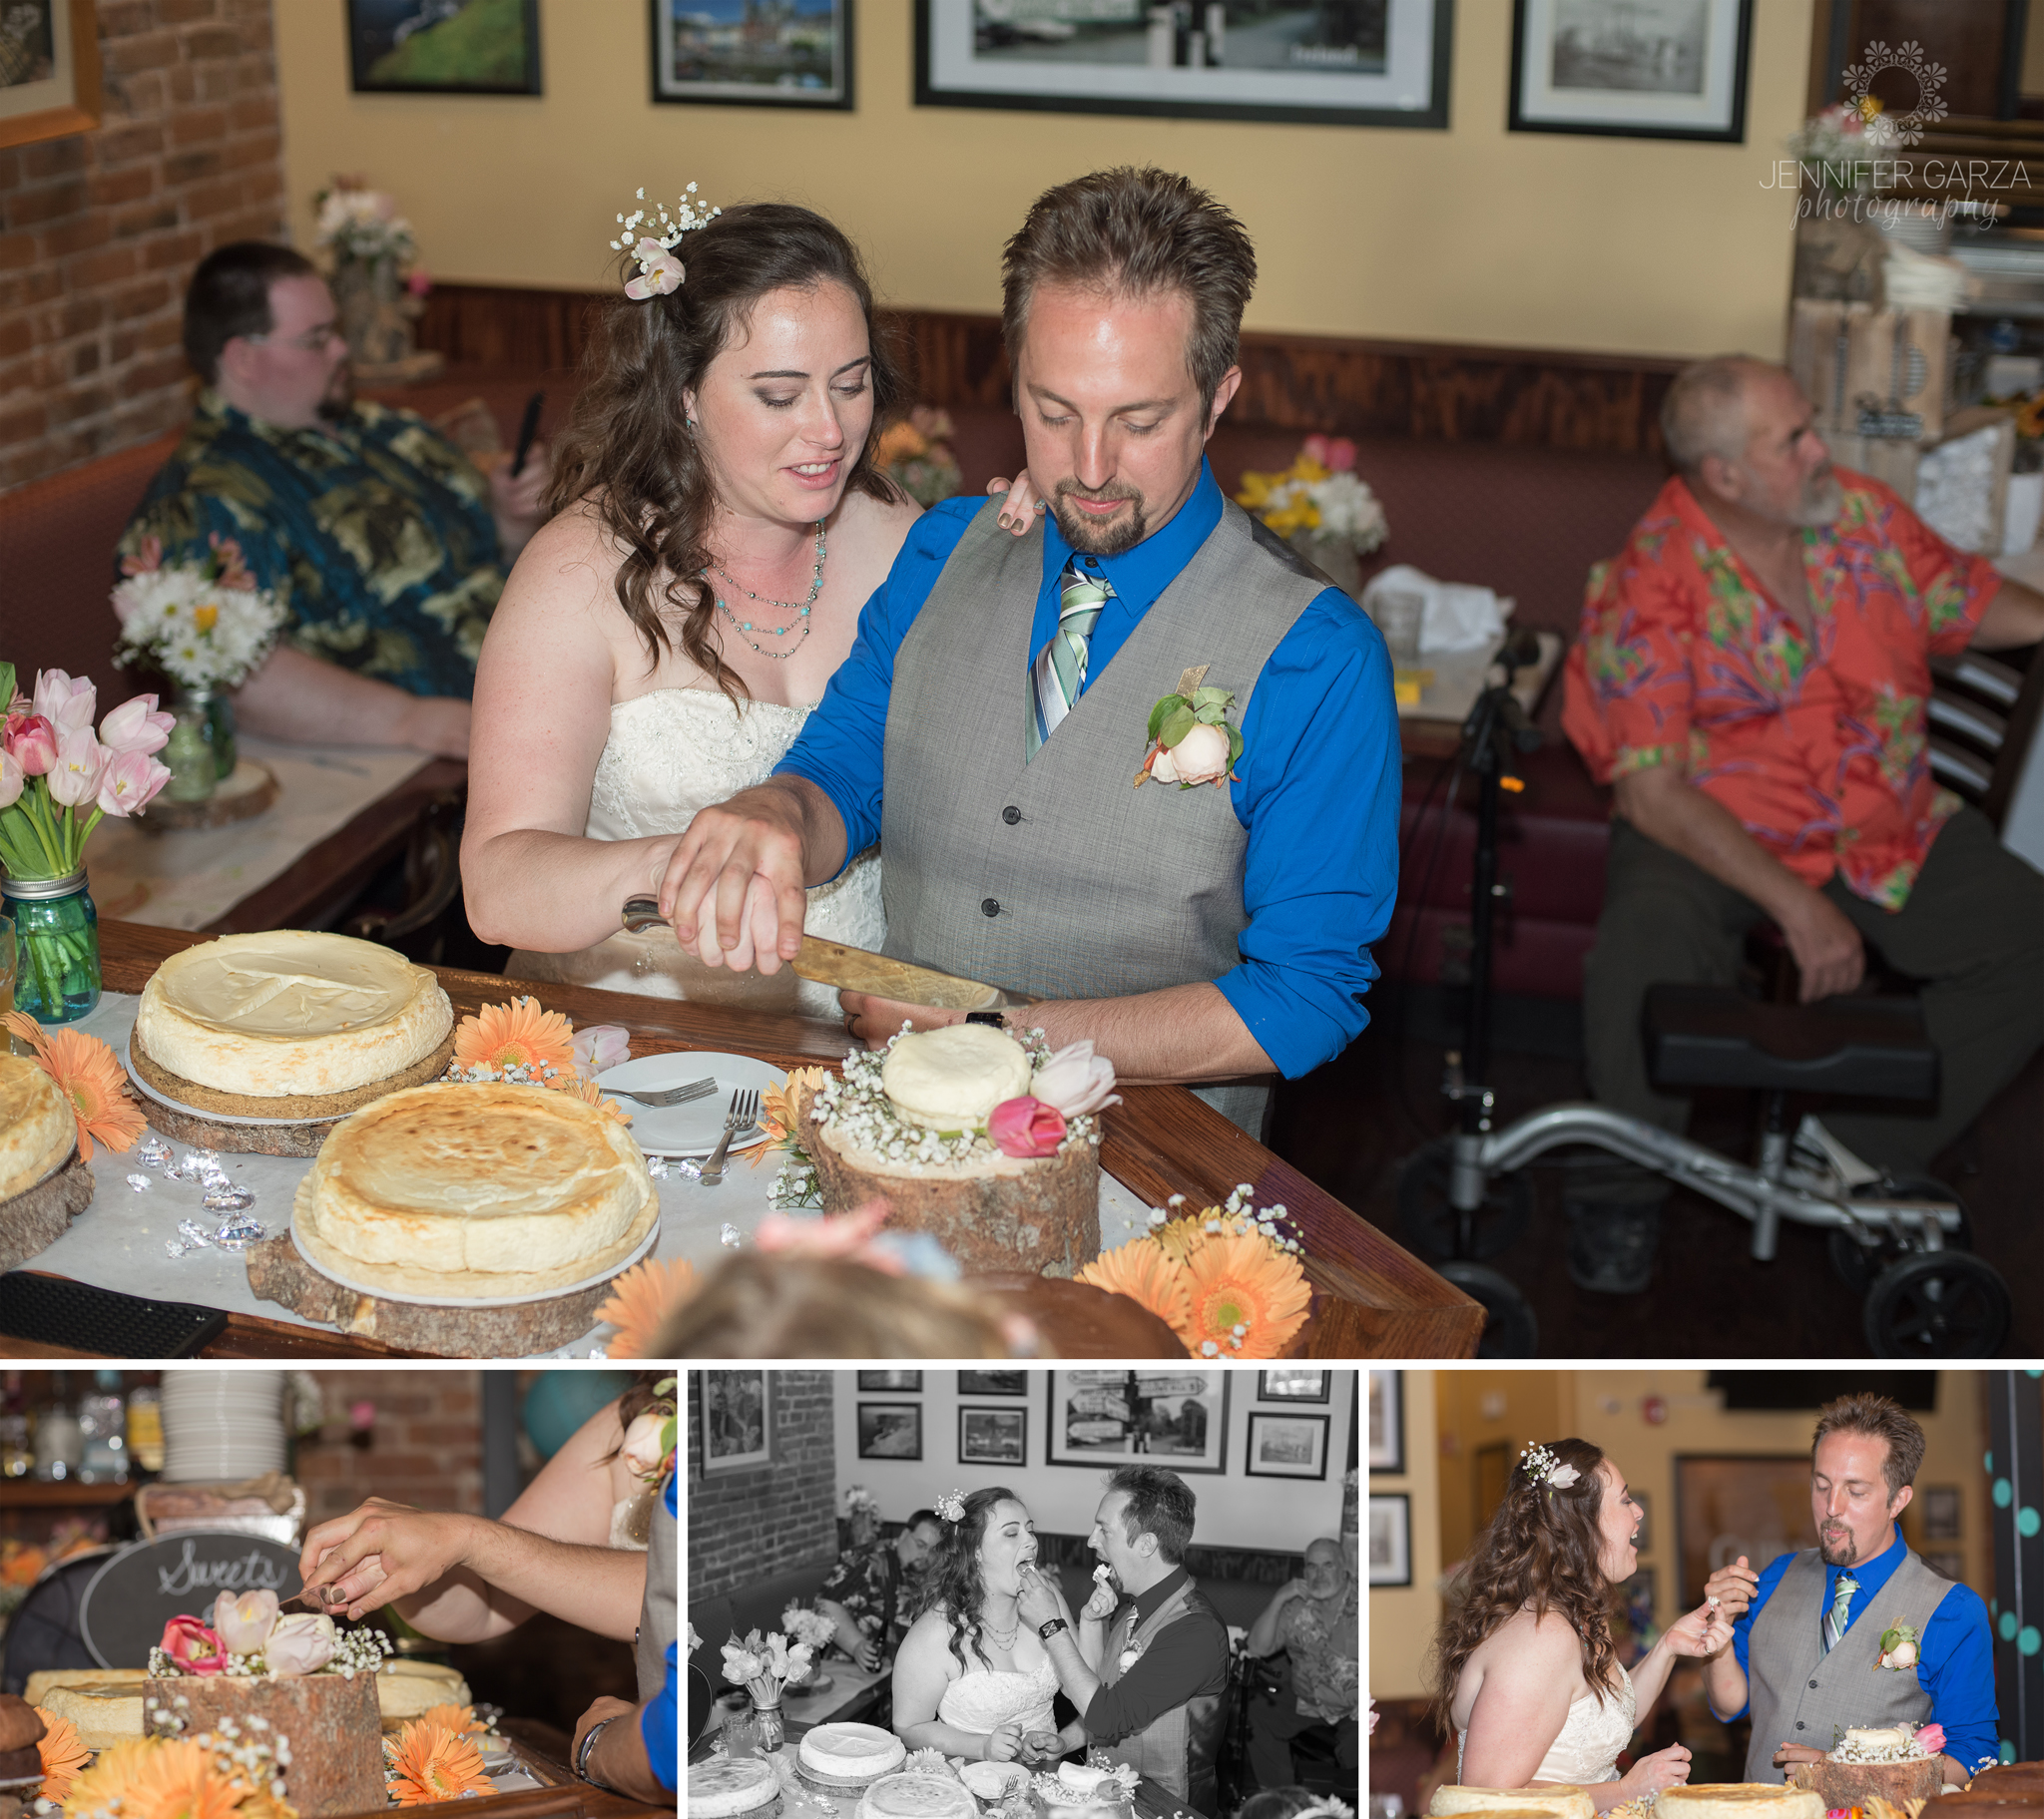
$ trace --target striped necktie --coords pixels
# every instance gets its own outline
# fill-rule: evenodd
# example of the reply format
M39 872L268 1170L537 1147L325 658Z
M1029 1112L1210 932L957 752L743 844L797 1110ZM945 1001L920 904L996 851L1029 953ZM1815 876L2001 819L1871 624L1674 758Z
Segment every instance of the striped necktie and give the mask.
M1848 1619L1847 1612L1850 1599L1859 1588L1857 1582L1848 1574L1840 1574L1836 1581L1834 1601L1822 1621L1823 1648L1826 1654L1835 1646L1846 1630Z
M1090 635L1112 590L1106 579L1082 574L1074 557L1060 576L1060 611L1058 627L1030 668L1027 757L1031 759L1080 697L1087 676Z

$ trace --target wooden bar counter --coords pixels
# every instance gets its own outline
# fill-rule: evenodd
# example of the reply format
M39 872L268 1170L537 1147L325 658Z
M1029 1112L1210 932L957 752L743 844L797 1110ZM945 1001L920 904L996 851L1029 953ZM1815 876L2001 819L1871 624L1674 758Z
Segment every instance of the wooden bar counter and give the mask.
M1370 1224L1182 1088L1123 1087L1124 1104L1109 1117L1101 1155L1104 1169L1154 1205L1180 1192L1196 1205L1219 1203L1240 1181L1252 1184L1259 1205L1281 1203L1288 1209L1305 1253L1305 1271L1321 1297L1308 1348L1312 1358L1472 1356L1483 1325L1483 1309ZM499 976L436 968L459 1016L526 990L579 1025L620 1024L633 1033L635 1055L704 1048L755 1055L782 1067L841 1063L847 1040L837 1025L786 1016L552 984L526 986ZM334 1333L238 1314L206 1356L390 1356L391 1348ZM207 937L109 920L100 926L105 988L138 995L160 962Z

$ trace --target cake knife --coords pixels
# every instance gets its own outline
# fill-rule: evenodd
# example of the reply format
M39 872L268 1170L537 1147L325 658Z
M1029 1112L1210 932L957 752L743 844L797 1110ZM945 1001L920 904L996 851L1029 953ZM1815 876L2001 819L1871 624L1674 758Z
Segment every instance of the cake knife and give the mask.
M959 1010L996 1010L1038 1002L1032 995L1013 992L804 933L792 969L799 977L841 989L870 994L896 1002ZM667 923L653 897L634 897L623 907L622 924L626 932L638 932Z

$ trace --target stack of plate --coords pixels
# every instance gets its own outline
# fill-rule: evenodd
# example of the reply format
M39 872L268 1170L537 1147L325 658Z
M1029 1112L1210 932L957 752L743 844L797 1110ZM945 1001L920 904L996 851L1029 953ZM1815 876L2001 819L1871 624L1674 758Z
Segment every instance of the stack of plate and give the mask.
M165 1482L237 1483L285 1468L286 1436L283 1415L285 1372L262 1370L209 1371L175 1370L163 1374L161 1400L165 1453Z

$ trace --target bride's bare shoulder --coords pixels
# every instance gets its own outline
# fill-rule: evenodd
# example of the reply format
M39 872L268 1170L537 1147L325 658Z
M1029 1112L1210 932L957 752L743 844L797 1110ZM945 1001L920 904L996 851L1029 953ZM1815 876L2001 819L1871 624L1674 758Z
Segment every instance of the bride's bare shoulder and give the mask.
M1579 1672L1580 1642L1572 1625L1559 1613L1551 1610L1536 1617L1532 1610L1522 1609L1513 1613L1473 1651L1472 1660L1479 1660L1493 1673L1500 1668L1537 1674L1574 1669Z

